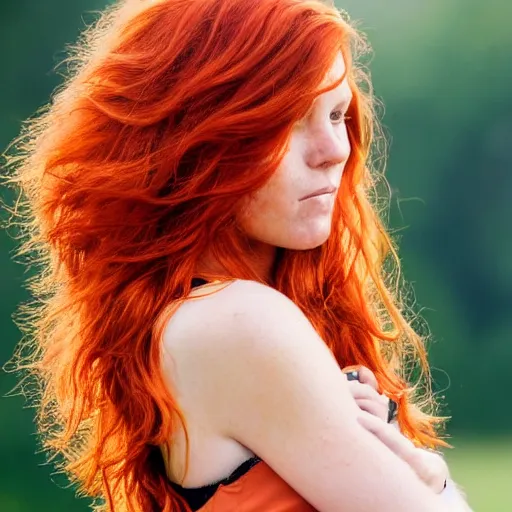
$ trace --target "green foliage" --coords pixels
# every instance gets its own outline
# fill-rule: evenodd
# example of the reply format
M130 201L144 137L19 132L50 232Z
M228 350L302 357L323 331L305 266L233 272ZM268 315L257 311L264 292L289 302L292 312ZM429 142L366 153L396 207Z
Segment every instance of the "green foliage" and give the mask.
M509 223L512 218L512 157L508 148L512 137L512 99L509 92L512 81L512 32L502 20L512 14L512 4L498 0L483 3L472 0L415 2L395 0L383 2L338 1L368 34L374 48L374 58L371 65L376 92L386 105L383 123L391 139L387 176L392 189L391 224L400 234L400 254L406 279L414 284L417 310L422 310L432 332L434 342L429 350L438 394L446 396L447 414L453 415L449 431L487 432L510 431L512 414L500 406L507 398L507 377L512 359L512 238Z
M414 285L417 311L421 311L432 332L433 342L430 352L436 389L447 405L445 412L453 416L448 431L486 437L511 429L512 413L508 403L509 373L512 360L512 239L509 223L512 218L512 158L509 148L512 137L512 59L511 2L465 0L416 2L397 0L378 2L338 1L367 33L375 51L371 66L376 92L386 105L383 121L391 142L387 174L392 189L391 226L399 233L401 258L406 279ZM52 70L63 59L65 45L73 42L86 21L93 19L91 12L106 5L105 0L49 0L34 3L20 0L0 4L1 85L0 106L0 147L4 148L19 132L22 121L46 102L61 77ZM1 402L0 442L4 463L0 469L0 509L7 512L85 510L69 491L63 492L50 482L51 468L41 465L42 455L33 455L36 449L32 410L23 410L22 398L4 398ZM465 485L476 510L502 510L508 498L504 481L510 481L510 442L491 447L483 442L463 444L450 454L456 479ZM26 298L24 269L12 261L13 240L0 231L0 331L2 335L0 362L7 361L20 335L10 318L18 303ZM15 376L1 373L0 394L5 395L15 384Z

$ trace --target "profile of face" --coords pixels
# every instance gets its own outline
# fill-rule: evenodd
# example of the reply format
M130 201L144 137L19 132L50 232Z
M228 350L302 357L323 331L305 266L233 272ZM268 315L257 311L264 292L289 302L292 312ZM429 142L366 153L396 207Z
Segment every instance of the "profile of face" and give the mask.
M322 245L329 237L336 195L339 189L344 168L351 150L346 125L346 115L352 96L346 77L339 86L317 97L308 115L294 126L287 151L279 168L263 187L245 199L237 220L244 233L254 242L294 250L308 250ZM328 86L341 78L345 72L345 64L341 52L325 77L324 85Z

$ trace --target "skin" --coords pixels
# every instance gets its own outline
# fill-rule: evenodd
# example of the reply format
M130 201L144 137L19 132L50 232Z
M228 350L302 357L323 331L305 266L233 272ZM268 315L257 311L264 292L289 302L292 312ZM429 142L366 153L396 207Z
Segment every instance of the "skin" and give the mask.
M237 222L251 240L254 267L264 276L270 274L277 247L299 250L312 249L324 243L330 235L335 197L340 185L344 168L350 154L350 144L347 132L346 115L352 96L347 78L336 88L318 96L308 115L295 125L289 143L289 148L278 170L263 187L242 202ZM340 53L321 86L329 86L341 78L345 73L344 59ZM199 265L199 269L204 272L223 273L207 255ZM333 187L333 192L308 199L301 198L324 187Z
M348 381L350 391L360 409L369 413L387 423L389 399L384 395L378 393L378 383L376 378L372 371L362 365L356 368L359 374L359 380ZM353 366L343 369L344 374L354 369Z
M400 453L400 448L396 449L395 440L387 436L387 432L381 428L376 418L383 422L387 422L388 408L388 398L384 395L378 393L378 382L372 371L363 366L355 368L359 373L359 381L353 381L349 382L350 391L360 409L370 413L372 417L367 416L360 419L363 425L396 453ZM438 453L426 450L412 450L421 460L421 465L417 467L421 477L433 489L444 488L442 495L444 503L450 506L457 506L468 512L472 512L463 493L449 476L448 468L442 456ZM352 371L354 367L350 367L342 370L346 372ZM397 438L399 443L402 441Z
M375 378L369 370L362 369L360 382L349 383L323 341L296 305L274 289L251 281L237 280L213 293L181 304L165 327L163 343L163 369L185 415L190 442L189 467L185 473L185 437L178 431L173 442L168 469L169 478L188 487L201 486L224 478L253 454L258 454L279 475L320 512L379 510L383 512L417 511L456 512L469 510L463 504L447 505L439 495L441 482L448 475L446 466L417 448L394 427L386 423L387 399L378 394ZM288 151L280 168L264 187L247 199L237 221L254 244L254 264L263 275L269 274L277 246L303 251L323 244L330 234L334 201L350 151L344 116L350 103L350 90L345 79L339 87L318 97L308 116L294 127ZM325 78L327 84L341 77L346 69L340 55ZM311 199L301 199L324 186L332 186L333 192ZM206 257L202 266L218 272L214 263ZM200 290L193 290L192 296L200 295Z
M260 244L260 250L271 252L276 246L298 250L312 249L324 243L330 234L335 196L341 182L344 167L350 154L350 147L345 120L352 94L346 77L338 87L319 96L316 101L309 115L295 126L291 137L288 150L279 169L264 186L248 199L238 220L242 228L249 237ZM345 67L341 54L336 60L323 85L329 85L344 75ZM334 192L308 199L300 199L309 194L328 185L334 188Z
M185 446L183 432L174 435L168 474L170 479L188 487L195 487L221 480L255 453L319 512L378 510L382 512L456 512L469 510L461 503L447 505L432 477L433 461L417 448L393 426L361 409L353 395L349 383L328 348L299 308L286 297L270 287L252 281L236 280L228 285L213 285L204 290L196 289L193 294L199 299L185 301L174 313L165 330L163 341L163 370L186 418L190 442L189 468L185 474Z

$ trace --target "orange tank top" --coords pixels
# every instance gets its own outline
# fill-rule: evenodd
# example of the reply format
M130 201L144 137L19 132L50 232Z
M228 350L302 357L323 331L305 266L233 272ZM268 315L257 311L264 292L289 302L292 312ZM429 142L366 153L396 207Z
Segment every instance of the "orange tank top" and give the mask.
M317 512L314 508L307 502L263 461L258 461L243 474L234 480L230 478L220 483L202 488L189 489L173 484L173 488L188 501L193 511L204 512ZM193 506L194 499L201 496L202 491L210 495L206 502L199 508Z

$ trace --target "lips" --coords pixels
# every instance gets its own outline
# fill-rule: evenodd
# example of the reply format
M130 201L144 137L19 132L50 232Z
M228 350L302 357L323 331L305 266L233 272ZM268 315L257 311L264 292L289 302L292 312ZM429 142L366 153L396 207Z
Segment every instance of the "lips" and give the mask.
M335 192L336 191L336 187L331 186L327 186L317 190L301 198L300 197L300 201L314 197L326 194L331 194Z

